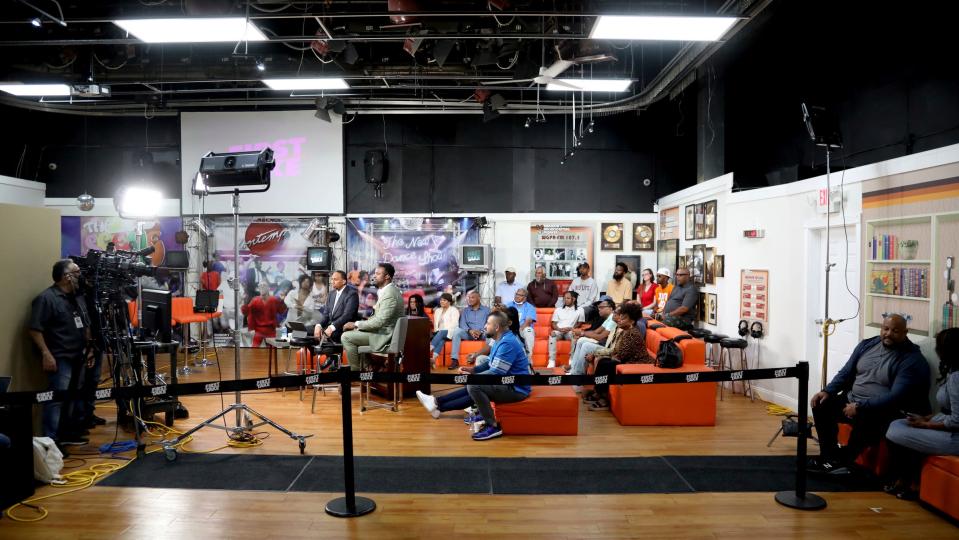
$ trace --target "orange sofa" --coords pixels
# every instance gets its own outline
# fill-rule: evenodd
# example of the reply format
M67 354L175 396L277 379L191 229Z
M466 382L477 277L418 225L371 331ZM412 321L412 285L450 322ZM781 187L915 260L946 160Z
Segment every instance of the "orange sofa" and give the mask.
M884 477L888 469L889 459L889 455L885 439L882 439L877 445L866 447L860 454L855 461L856 464L880 478ZM852 425L839 422L837 438L838 442L843 445L847 444L852 431Z
M959 492L959 456L930 456L926 460L922 470L920 488L920 500L958 520L959 518Z
M709 426L715 425L716 411L716 383L687 383L643 385L610 385L610 409L621 425L640 425ZM683 352L684 364L680 369L661 369L652 364L624 364L617 366L617 374L638 374L713 371L705 366L705 343L698 339L684 339L676 343ZM685 333L675 327L647 328L646 347L651 357L655 358L661 343Z
M521 402L495 405L496 417L506 435L578 435L579 398L570 386L534 386L529 397Z

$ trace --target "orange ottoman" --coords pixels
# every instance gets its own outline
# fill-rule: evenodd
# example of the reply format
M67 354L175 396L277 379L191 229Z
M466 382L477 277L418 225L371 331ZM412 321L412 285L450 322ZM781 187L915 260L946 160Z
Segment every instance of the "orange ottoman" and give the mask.
M515 403L494 405L497 419L506 435L578 435L579 400L571 386L534 386L530 395L526 400Z
M878 477L883 478L888 470L889 460L888 450L884 437L877 445L866 447L859 455L855 461L855 463ZM839 422L837 438L840 444L846 445L852 432L852 425Z
M635 425L646 426L655 425L678 426L715 426L716 410L716 382L707 383L695 383L610 385L611 411L621 425ZM617 374L639 374L714 371L702 365L687 364L677 369L661 369L652 364L624 364L617 366Z
M953 518L959 519L959 499L956 495L959 491L959 457L953 456L930 456L926 460L922 470L920 488L920 500L947 514Z

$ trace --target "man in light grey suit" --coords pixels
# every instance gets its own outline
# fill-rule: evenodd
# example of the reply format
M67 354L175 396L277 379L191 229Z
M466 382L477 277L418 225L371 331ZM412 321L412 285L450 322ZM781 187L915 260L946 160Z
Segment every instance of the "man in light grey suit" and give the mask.
M344 325L341 339L352 371L360 371L362 366L357 349L361 346L368 346L375 352L382 352L389 348L397 319L404 315L404 306L401 292L393 282L395 270L392 264L382 262L376 269L373 279L377 287L378 299L374 307L374 315L365 321L349 322Z
M336 270L331 274L330 279L331 290L328 296L324 313L314 330L314 336L319 339L324 333L331 341L340 342L345 324L356 320L358 308L358 296L355 288L347 283L346 274L343 270Z

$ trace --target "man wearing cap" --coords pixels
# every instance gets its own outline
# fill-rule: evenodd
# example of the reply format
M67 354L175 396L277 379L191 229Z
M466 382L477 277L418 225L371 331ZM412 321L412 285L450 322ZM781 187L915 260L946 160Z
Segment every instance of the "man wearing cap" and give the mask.
M670 283L671 273L668 268L662 267L657 272L657 287L655 293L656 303L654 309L656 315L662 314L670 294L674 286Z
M520 289L521 285L515 281L516 275L516 271L515 267L509 266L504 271L505 277L505 281L499 283L496 288L494 304L498 304L510 301L514 299L516 291Z

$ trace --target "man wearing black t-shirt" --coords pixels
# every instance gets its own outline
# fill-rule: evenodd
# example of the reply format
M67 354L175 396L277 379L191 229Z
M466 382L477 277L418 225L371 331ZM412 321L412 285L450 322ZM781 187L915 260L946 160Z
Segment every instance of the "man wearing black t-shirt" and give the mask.
M90 336L90 317L83 297L76 294L80 271L78 266L69 259L63 259L54 264L52 272L53 284L34 299L29 327L30 336L42 355L42 369L47 374L49 383L48 390L64 390L78 388L84 365L92 368L94 357L84 358ZM44 404L43 415L43 434L63 445L84 444L88 441L82 438L83 428L77 424L80 402L71 401L65 402L49 401Z

